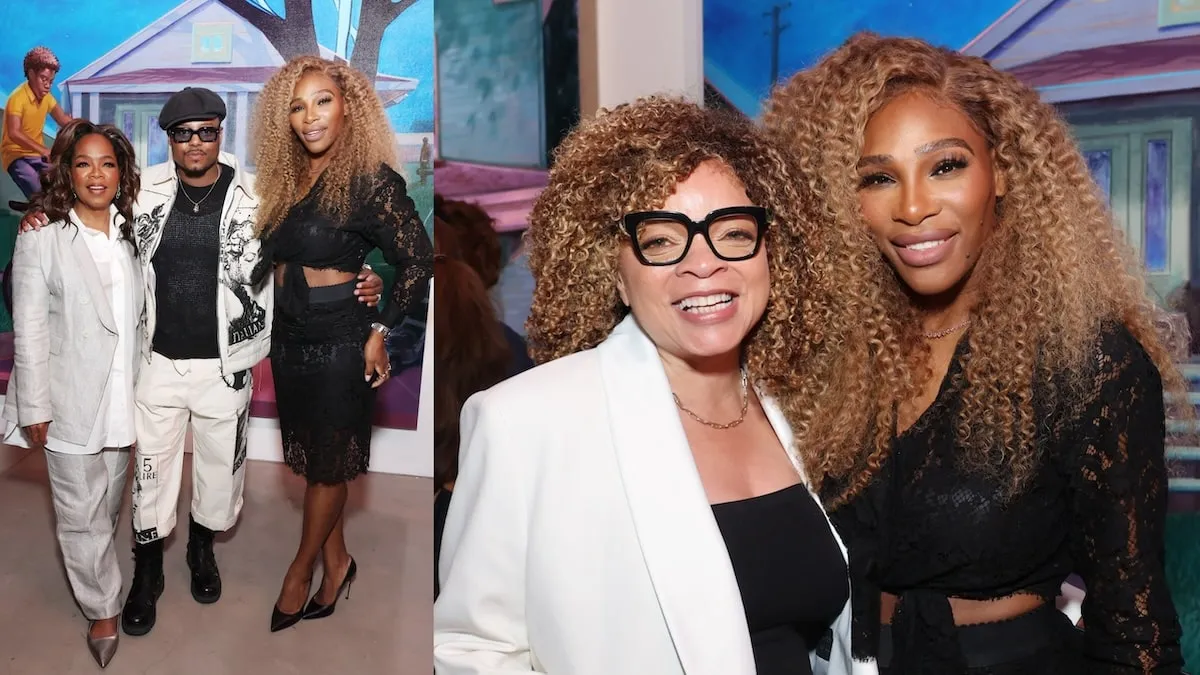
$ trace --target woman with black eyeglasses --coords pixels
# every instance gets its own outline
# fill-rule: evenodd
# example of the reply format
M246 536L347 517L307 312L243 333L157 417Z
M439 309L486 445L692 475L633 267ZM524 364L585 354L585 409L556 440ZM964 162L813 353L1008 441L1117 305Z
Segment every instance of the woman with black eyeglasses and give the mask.
M444 529L439 569L441 590L434 609L434 659L437 672L462 674L491 672L707 674L854 673L849 653L848 574L842 546L810 489L769 381L823 367L822 325L836 314L854 312L845 276L835 284L832 271L845 264L846 247L798 176L749 122L676 100L652 98L604 112L566 138L532 214L528 242L536 288L528 326L531 351L541 365L469 398L462 411L458 474ZM784 345L810 343L808 352Z

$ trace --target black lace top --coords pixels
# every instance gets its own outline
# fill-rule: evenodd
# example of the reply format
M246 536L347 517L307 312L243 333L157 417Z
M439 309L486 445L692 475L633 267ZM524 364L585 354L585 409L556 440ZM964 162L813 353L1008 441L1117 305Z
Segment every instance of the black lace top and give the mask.
M935 401L914 425L895 439L892 454L868 488L830 515L849 549L854 623L853 650L857 659L877 656L881 590L900 596L892 622L895 672L959 675L965 669L947 596L979 600L999 598L1023 591L1054 601L1066 576L1077 572L1085 582L1083 654L1089 673L1181 673L1180 627L1164 574L1164 533L1167 498L1163 391L1159 371L1133 336L1121 325L1103 329L1081 405L1056 406L1035 388L1040 466L1021 494L1004 504L998 483L957 467L954 421L961 402L962 359L967 353L967 338L962 339Z
M308 285L301 266L320 269L334 269L346 272L358 272L372 249L379 248L385 260L395 267L396 274L387 302L380 315L380 323L392 328L421 301L432 275L432 243L412 200L407 194L405 180L389 166L382 166L375 175L359 180L352 191L355 209L346 223L339 223L317 209L318 196L323 185L323 177L318 180L308 195L293 207L266 243L273 262L285 265L283 289L275 295L279 310L292 315L301 315L308 304Z

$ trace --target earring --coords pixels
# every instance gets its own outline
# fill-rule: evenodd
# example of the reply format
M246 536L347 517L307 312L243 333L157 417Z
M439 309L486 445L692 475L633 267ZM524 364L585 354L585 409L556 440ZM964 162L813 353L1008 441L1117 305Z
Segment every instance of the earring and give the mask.
M116 192L115 198L118 199L121 197L121 189L119 185L118 188Z

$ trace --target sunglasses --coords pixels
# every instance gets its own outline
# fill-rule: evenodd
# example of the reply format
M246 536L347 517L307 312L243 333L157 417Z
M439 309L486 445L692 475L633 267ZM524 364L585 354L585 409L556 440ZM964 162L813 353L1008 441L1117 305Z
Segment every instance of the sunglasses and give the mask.
M757 255L772 214L767 208L756 206L736 206L715 210L698 223L681 213L665 211L634 212L623 216L622 223L632 242L635 255L643 265L660 266L677 264L686 257L696 234L702 235L711 250L719 259L732 262L747 260Z
M175 127L167 131L167 132L172 141L178 144L182 144L190 142L193 136L199 136L200 140L207 143L216 141L220 132L220 128L216 127L203 127L199 129L194 129L183 127Z

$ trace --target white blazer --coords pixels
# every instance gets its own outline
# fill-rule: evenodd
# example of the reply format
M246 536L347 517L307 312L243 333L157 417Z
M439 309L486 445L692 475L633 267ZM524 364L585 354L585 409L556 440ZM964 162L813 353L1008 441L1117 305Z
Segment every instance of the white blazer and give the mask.
M462 412L460 466L444 532L440 566L442 591L434 607L434 672L450 675L538 672L559 675L755 675L755 665L738 583L684 434L661 361L651 341L630 316L598 347L532 369L468 400ZM866 675L876 672L873 664L853 662L850 653L850 608L848 602L834 624L831 659L809 657L815 674ZM789 427L773 400L762 398L766 414L800 474Z
M51 435L74 445L86 445L98 420L99 407L117 355L118 329L111 304L103 289L100 274L86 242L82 224L57 222L18 236L13 256L14 336L14 364L2 417L22 427L52 420ZM126 307L137 327L145 320L142 272L131 245L123 241L114 253L125 274ZM119 227L125 221L111 206L112 227ZM129 338L135 340L134 353L139 354L141 330L134 330ZM136 381L138 361L135 357L130 379Z

